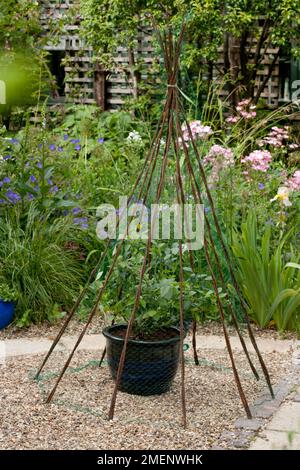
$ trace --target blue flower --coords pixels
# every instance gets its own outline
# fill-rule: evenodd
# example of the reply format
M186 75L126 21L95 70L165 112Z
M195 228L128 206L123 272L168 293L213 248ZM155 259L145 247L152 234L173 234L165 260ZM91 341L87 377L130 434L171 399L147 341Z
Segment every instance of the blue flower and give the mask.
M38 192L40 189L40 187L38 185L34 187L34 191Z
M265 186L263 183L259 183L258 186L259 189L262 190L266 187Z
M19 201L21 200L21 196L17 193L13 191L10 189L8 189L6 193L6 196L11 203L15 204Z
M3 183L10 183L11 181L9 177L4 177L3 179Z
M35 182L37 181L36 177L34 175L30 175L29 180L30 178L30 181L34 183Z
M51 179L47 179L47 183L51 186L53 186L53 183Z
M8 160L13 157L12 156L12 155L11 156L10 154L5 156L4 155L3 160Z
M13 138L9 141L13 144L18 144L19 142L19 140L14 138Z
M34 199L34 195L31 193L30 192L27 196L27 199L30 201Z
M49 148L51 151L55 151L56 150L56 146L53 144L51 144L50 143Z
M86 217L80 217L82 218L75 217L73 220L74 224L80 226L82 228L87 229L88 227L88 218Z
M104 138L100 137L102 138L98 138L98 142L99 144L103 144L104 142Z
M57 148L58 152L63 152L63 148L61 147L59 147Z
M50 192L54 194L58 192L59 190L57 186L55 186L57 185L53 186L50 188Z
M42 169L42 164L43 163L39 162L35 165L40 169Z
M77 215L82 212L80 208L76 207L72 209L72 213L75 215Z
M64 134L63 139L65 141L67 141L69 138L68 134Z
M0 199L0 204L5 204L5 200L4 199Z
M70 142L74 144L80 143L80 139L71 139L71 141Z
M0 189L3 185L3 182L1 180L0 183Z
M78 145L75 145L75 150L79 151L81 149L81 145L80 144L76 144Z

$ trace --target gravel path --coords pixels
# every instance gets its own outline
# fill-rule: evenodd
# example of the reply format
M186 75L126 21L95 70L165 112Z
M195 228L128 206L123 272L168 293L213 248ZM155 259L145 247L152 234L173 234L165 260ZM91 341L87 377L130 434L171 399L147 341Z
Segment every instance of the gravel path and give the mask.
M66 375L57 391L55 398L56 402L50 405L43 404L43 395L53 385L54 378L50 372L60 369L66 357L66 352L56 352L51 358L42 382L38 384L31 379L33 372L41 362L42 356L20 357L8 360L5 367L1 366L0 383L1 387L0 412L0 449L102 449L106 450L119 449L207 449L213 446L221 432L232 429L235 419L244 413L235 385L227 353L222 351L199 351L201 362L200 368L192 365L191 350L186 353L187 366L186 379L188 426L185 431L181 425L180 390L180 377L178 373L171 391L163 396L141 397L119 393L115 417L113 422L106 419L113 387L106 364L100 370L94 361L99 360L100 353L81 351L75 354L72 366L77 368L89 364L80 370ZM249 367L242 354L237 354L237 361L247 397L250 403L256 399L264 387L264 381L256 382L249 371ZM290 353L282 354L273 352L264 355L274 384L284 375L290 363Z

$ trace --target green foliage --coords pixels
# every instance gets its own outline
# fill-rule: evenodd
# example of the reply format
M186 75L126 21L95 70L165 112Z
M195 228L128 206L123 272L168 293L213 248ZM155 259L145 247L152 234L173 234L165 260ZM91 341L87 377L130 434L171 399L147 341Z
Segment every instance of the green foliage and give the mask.
M295 262L291 262L284 264L283 253L283 248L288 238L289 233L280 241L274 253L270 250L271 226L267 227L264 232L260 243L258 234L257 221L254 213L250 212L247 218L246 222L242 223L241 234L235 233L233 239L232 249L238 265L238 275L241 286L250 310L251 317L256 321L259 326L266 327L272 319L280 331L286 330L292 323L296 315L299 314L300 298L300 265ZM296 254L292 254L292 259L297 260Z
M141 72L143 66L134 53L137 43L137 33L150 24L156 26L163 32L171 28L177 32L184 19L187 24L186 39L181 64L187 68L187 76L191 76L198 81L199 77L204 77L198 91L197 101L205 83L212 82L211 66L219 57L219 48L223 46L224 66L220 71L224 79L224 84L229 91L234 103L235 92L238 88L238 95L252 96L257 101L264 87L255 91L254 84L263 59L265 48L272 43L272 48L279 48L281 54L290 54L295 57L299 56L300 50L298 42L300 23L300 3L296 0L276 0L271 3L267 0L261 0L257 2L248 2L244 0L195 0L191 2L183 0L158 2L148 0L127 2L123 0L86 0L81 2L81 12L83 19L81 26L83 38L94 48L95 58L104 69L111 70L115 68L114 57L118 46L128 45L128 51L133 52L127 70L138 79L136 72ZM256 43L255 54L251 49ZM270 61L274 60L271 54Z
M152 265L146 272L142 287L142 293L139 307L134 324L134 331L137 336L144 337L172 325L179 325L179 291L180 293L178 254L178 243L167 241L154 241L152 247ZM145 245L141 242L136 242L126 245L113 273L103 299L103 309L116 321L128 322L133 310L144 253ZM187 251L184 247L185 266L184 271L184 318L186 328L194 317L197 321L214 320L219 320L219 316L215 294L211 287L211 277L204 272L199 273L197 267L194 272L187 266L189 262ZM221 299L225 300L225 295L220 287L219 292Z
M55 40L55 36L61 31L62 23L55 18L46 17L47 34L41 22L41 3L35 0L2 0L0 11L0 79L5 85L6 104L0 104L0 117L8 128L12 109L17 106L24 108L37 103L42 97L46 97L49 93L49 83L52 79L47 62L47 53L43 46Z
M19 294L16 306L16 318L23 326L31 322L39 322L45 320L53 319L53 313L57 306L67 308L73 303L74 299L79 292L79 286L82 285L84 271L83 266L75 252L69 248L67 242L76 239L73 224L63 219L57 219L50 223L46 218L42 218L32 204L24 227L18 213L10 213L10 217L0 219L0 260L1 278Z
M16 292L13 288L9 287L9 285L5 283L0 283L0 300L4 302L13 302L17 301L18 297L18 292Z

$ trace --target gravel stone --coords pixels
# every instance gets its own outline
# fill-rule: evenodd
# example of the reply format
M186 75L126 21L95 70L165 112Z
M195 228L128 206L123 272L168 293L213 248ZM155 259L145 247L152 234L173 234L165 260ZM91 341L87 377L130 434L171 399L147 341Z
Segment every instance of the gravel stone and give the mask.
M216 445L226 449L231 445L225 440L219 439L222 433L234 434L236 419L245 415L236 387L227 353L213 350L199 351L200 366L194 367L191 348L186 354L186 393L188 426L185 430L181 425L180 371L178 373L170 392L163 395L150 397L134 396L119 392L114 421L108 421L107 416L114 384L111 378L106 363L99 369L97 362L101 356L101 351L78 351L74 356L70 368L59 385L53 402L47 405L44 401L56 379L54 373L60 371L67 356L66 351L57 351L51 357L44 372L42 381L38 383L33 380L34 373L43 359L42 355L16 357L7 360L0 370L0 449L61 449L136 450L209 449ZM265 380L256 381L243 354L236 353L236 363L248 402L253 403L265 389ZM291 353L273 353L263 354L273 383L278 382L286 373L291 361ZM247 438L246 434L242 433L241 439Z

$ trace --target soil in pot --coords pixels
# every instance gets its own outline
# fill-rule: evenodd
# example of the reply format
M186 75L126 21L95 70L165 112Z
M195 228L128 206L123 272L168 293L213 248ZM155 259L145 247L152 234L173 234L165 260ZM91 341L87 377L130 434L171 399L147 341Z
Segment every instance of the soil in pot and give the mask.
M124 392L139 395L152 395L166 393L170 388L177 371L179 362L180 340L180 334L179 329L175 327L171 327L170 329L159 332L156 338L144 340L130 338L127 347L125 363L119 389ZM126 333L127 325L114 325L104 329L103 333L106 338L107 356L109 366L112 377L115 381L121 353L124 345L124 338Z

